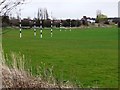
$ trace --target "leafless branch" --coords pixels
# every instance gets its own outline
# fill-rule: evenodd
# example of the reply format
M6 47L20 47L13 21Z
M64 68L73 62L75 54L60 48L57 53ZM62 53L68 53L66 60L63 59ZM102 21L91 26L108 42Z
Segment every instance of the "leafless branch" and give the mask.
M16 7L25 3L25 0L1 0L0 3L0 14L5 15L7 14Z
M0 6L1 5L7 0L4 0L0 2Z

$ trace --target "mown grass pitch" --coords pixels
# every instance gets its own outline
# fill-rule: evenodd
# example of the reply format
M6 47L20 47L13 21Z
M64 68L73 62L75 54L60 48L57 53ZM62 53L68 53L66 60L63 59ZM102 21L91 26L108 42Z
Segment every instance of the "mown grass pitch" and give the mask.
M34 34L33 29L29 30L22 30L22 37L20 40L19 35L19 30L11 28L3 29L5 30L2 31L6 33L3 33L3 48L5 52L9 54L12 51L16 52L20 52L26 56L27 60L31 60L32 64L31 66L35 67L41 63L42 62L46 63L48 67L50 66L54 66L54 71L55 77L61 80L69 80L73 82L79 82L85 87L91 86L106 87L117 87L118 85L118 31L116 27L111 27L109 28L87 28L82 29L78 28L74 29L73 28L71 32L67 28L66 32L64 28L60 33L59 29L54 29L53 32L53 36L51 39L50 34L50 29L43 30L43 37L44 38L40 39L40 32L38 28L37 33L37 37L34 37Z

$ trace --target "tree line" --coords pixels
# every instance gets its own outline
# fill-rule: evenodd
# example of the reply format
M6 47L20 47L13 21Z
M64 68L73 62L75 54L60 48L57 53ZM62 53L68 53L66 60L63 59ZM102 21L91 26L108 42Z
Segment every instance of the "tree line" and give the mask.
M33 20L32 20L29 18L25 18L21 20L21 23L22 27L30 27L31 28L35 26L38 27L40 27L40 21L42 21L42 24L43 28L46 27L51 27L51 19L44 20L40 20L36 18ZM55 19L57 20L52 20L53 24L52 23L53 27L61 27L59 26L66 27L71 27L69 26L74 27L78 27L82 25L82 22L79 20L74 20L76 19L70 20L72 19L60 20L59 20ZM16 18L9 19L9 17L3 17L3 21L2 19L3 23L3 26L17 26L18 27L20 23L19 20L20 19L14 19Z
M107 20L112 20L113 23L117 24L120 20L120 18L106 18L102 19L96 18L89 18L85 16L82 17L84 18L78 19L68 19L64 20L60 19L62 20L59 19L50 19L46 17L46 20L45 18L41 19L37 18L32 19L28 18L25 18L21 20L21 24L23 28L26 27L33 28L31 27L37 26L35 27L40 27L40 21L42 21L42 24L43 28L46 27L51 27L51 20L53 21L53 27L60 27L60 23L62 27L71 27L69 26L73 27L88 26L93 23L87 20L92 20L90 19L94 20L94 23L102 24L102 25L106 24L109 25L109 21ZM2 23L3 27L10 26L20 27L19 26L20 23L19 18L13 18L15 17L10 18L9 16L1 16L0 17L2 17Z

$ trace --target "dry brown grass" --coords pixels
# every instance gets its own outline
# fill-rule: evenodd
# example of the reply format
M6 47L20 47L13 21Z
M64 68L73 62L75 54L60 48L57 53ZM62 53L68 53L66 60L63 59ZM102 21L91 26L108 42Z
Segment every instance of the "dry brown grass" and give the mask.
M2 68L2 87L5 88L71 88L75 87L74 85L69 82L69 81L65 83L61 82L60 82L54 78L53 74L53 70L54 69L50 68L46 70L44 67L43 72L42 70L40 66L39 65L36 69L37 71L37 75L35 76L32 75L32 69L26 69L25 66L25 59L24 55L17 54L15 53L11 53L12 63L10 68L6 63L6 62L10 60L7 57L7 55L5 58L4 53L3 55L1 51L0 53L2 57L2 61L1 59L0 67ZM41 74L42 71L43 74ZM46 74L47 73L49 74Z

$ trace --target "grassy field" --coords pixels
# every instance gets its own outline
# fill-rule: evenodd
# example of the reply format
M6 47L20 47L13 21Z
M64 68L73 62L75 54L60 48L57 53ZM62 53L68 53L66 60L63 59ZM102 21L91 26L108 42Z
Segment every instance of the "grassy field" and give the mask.
M50 34L50 30L47 29L43 31L43 37L41 40L39 35L40 31L38 29L37 32L37 37L33 37L33 30L22 30L23 36L20 40L19 35L19 30L10 28L8 29L4 29L3 32L3 48L4 52L8 54L12 51L16 52L20 52L26 56L27 60L31 60L32 64L31 66L35 67L43 62L46 63L47 67L55 66L54 67L54 71L55 77L61 80L69 80L72 82L78 82L85 87L91 86L106 87L117 87L118 85L118 35L118 31L116 27L111 27L113 28L94 28L74 29L70 32L68 28L65 32L64 28L60 33L59 29L54 29L53 32L53 36L51 39Z

